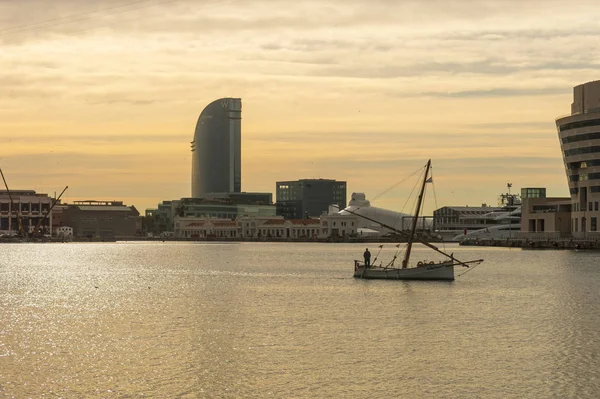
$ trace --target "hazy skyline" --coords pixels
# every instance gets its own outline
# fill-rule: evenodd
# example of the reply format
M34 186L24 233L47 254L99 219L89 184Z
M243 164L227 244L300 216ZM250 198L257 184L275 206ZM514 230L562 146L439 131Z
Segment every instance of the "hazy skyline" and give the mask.
M546 187L549 196L569 196L554 119L570 112L573 86L600 78L600 28L596 22L598 6L593 0L570 3L555 1L307 1L298 3L257 0L190 1L74 1L0 1L0 84L5 93L0 98L0 164L12 189L31 189L52 194L70 185L63 199L121 200L143 211L164 200L190 196L191 164L190 146L199 112L213 100L223 97L242 97L242 191L275 192L275 181L320 177L348 181L348 193L363 192L371 199L433 158L437 202L425 209L429 214L436 206L494 204L509 181L517 191L522 187ZM411 187L403 186L378 199L373 205L400 210Z

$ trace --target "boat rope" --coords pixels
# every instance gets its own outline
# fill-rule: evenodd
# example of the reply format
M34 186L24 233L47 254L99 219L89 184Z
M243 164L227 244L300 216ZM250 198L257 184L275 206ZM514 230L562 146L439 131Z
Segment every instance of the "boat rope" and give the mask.
M395 254L392 259L384 268L384 269L393 268L395 261L397 258L397 257Z
M400 226L400 230L404 230L404 217L403 215L407 205L410 200L417 189L419 184L419 179L416 179L412 189L410 193L407 197L405 202L402 207L393 224L394 227L398 226L398 222L402 220L402 225ZM425 167L421 167L410 175L408 178L412 177L418 172L423 173ZM414 199L413 209L411 212L412 214L416 205L417 197L415 194Z
M394 264L396 259L401 256L401 255L404 251L406 248L406 243L401 249L401 244L397 244L396 247L397 248L395 253L392 259L388 264L386 267L386 268L391 267L393 267Z
M374 258L372 264L374 265L383 247L383 245L379 245L379 250L375 257Z
M431 181L432 189L434 200L435 208L433 209L440 209L438 205L437 196L435 188L435 181L433 178L433 167L431 167ZM442 238L442 247L444 252L446 252L445 242ZM435 228L435 219L434 217L434 222L432 225L432 229ZM435 234L435 230L434 229L433 234Z
M382 192L369 200L374 201L378 199L396 187L409 179L413 178L417 173L423 173L424 167L421 167L416 170L406 177L402 179L386 189ZM401 216L405 209L408 202L413 195L418 185L419 182L417 178L410 194L407 198L400 211L393 225L396 226L402 217ZM401 226L400 229L403 230L403 226Z
M460 277L472 270L476 268L477 266L481 264L481 262L480 262L476 264L468 268L468 269L461 273L456 276L456 277Z
M413 199L413 203L411 209L411 214L415 215L414 214L416 210L418 200L418 196L416 195L413 197L413 193L416 191L419 186L419 178L415 183L412 190L404 204L402 209L404 209L411 198ZM423 173L427 172L426 171L423 167Z
M416 173L420 172L423 168L421 167L415 171L410 175L399 181L388 188L386 189L382 192L371 199L369 200L374 201L381 197L387 193L391 190L404 182L409 179L413 177Z

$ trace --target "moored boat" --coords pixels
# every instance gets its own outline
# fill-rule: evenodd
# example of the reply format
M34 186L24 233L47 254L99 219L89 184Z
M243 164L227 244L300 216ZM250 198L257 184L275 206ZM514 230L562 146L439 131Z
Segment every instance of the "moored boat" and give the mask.
M349 212L358 216L380 224L385 227L407 236L407 241L402 262L401 267L395 267L394 265L397 255L386 265L370 265L370 252L367 263L354 260L354 277L365 279L415 280L443 280L450 281L455 280L454 267L459 266L468 268L472 264L479 264L484 260L481 259L463 262L455 258L453 254L449 254L416 235L416 231L417 223L425 191L426 184L432 182L432 177L429 176L431 165L431 160L429 160L426 165L413 219L410 232L406 232L353 212ZM414 241L418 242L447 258L438 262L432 261L419 261L414 267L410 263L410 258Z

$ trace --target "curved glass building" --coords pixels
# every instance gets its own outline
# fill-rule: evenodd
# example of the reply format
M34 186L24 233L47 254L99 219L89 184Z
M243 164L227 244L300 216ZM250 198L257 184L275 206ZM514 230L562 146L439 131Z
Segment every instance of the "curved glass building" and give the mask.
M598 226L600 194L600 81L593 81L574 87L574 98L571 108L571 114L557 119L556 123L572 201L572 211L571 230L574 237L592 236L598 232Z
M191 143L192 159L192 198L199 198L208 193L241 192L241 112L242 106L240 98L223 98L214 101L204 108L198 119L195 131L194 139Z

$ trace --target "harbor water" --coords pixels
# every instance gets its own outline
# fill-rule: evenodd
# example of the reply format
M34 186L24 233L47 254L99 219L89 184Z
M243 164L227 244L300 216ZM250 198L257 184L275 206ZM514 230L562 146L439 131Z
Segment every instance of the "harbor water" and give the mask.
M27 244L0 244L0 398L535 398L600 398L600 252L446 246L460 260L484 258L486 262L451 282L354 280L352 260L361 258L364 244L119 242L115 243ZM395 253L394 244L386 244L374 263L389 261ZM432 254L426 247L415 246L412 260L416 262ZM379 249L372 245L373 260Z

